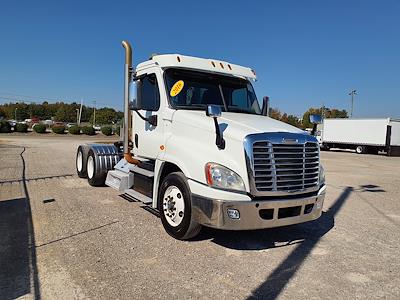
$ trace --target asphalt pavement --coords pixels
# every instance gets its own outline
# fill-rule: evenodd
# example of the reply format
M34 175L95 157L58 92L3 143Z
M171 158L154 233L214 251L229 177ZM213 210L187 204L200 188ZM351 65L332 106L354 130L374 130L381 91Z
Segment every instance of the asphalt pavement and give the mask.
M75 157L77 145L87 141L112 140L112 138L98 138L26 134L28 135L0 135L0 299L30 298L57 299L278 299L400 299L400 157L388 157L381 155L360 155L344 151L322 152L322 161L326 169L327 191L322 218L313 222L275 229L241 232L206 229L195 240L182 242L173 239L165 232L158 217L145 209L145 205L123 199L117 191L107 187L90 187L85 179L80 179L75 173Z

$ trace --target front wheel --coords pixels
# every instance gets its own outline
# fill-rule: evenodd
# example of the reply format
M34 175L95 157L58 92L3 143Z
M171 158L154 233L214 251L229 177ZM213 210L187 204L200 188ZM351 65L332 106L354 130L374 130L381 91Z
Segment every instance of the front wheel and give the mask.
M191 204L191 195L187 181L187 180L183 173L179 172L175 172L166 176L161 185L158 200L158 205L160 212L160 217L164 228L168 234L177 239L184 240L192 238L198 234L202 226L193 220Z

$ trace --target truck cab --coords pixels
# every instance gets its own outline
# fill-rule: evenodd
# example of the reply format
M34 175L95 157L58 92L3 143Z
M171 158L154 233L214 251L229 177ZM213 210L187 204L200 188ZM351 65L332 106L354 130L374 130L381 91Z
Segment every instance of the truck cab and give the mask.
M129 102L129 120L126 124L129 143L128 151L133 160L126 156L122 156L119 149L96 151L89 153L92 146L81 147L81 159L80 168L84 169L94 177L102 171L96 160L111 153L115 163L104 164L100 185L105 183L150 206L158 212L165 229L170 235L178 239L188 239L198 234L202 226L231 230L248 230L290 225L317 219L321 215L325 192L325 180L319 156L319 146L316 138L292 126L273 119L265 115L265 110L258 100L252 84L256 77L255 72L249 68L214 59L206 59L175 54L157 55L133 68L128 69L125 92ZM88 163L92 154L91 168ZM79 172L78 149L77 168Z

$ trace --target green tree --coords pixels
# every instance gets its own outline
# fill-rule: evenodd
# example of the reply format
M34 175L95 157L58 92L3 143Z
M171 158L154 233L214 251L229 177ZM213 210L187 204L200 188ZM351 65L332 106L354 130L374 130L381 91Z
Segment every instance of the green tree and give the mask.
M116 111L114 109L110 108L99 108L101 109L96 109L96 117L95 115L96 121L95 119L96 124L112 124L114 121L114 123L118 120L118 116ZM90 118L90 121L93 125L94 118L93 113Z
M23 120L29 118L37 117L42 120L50 119L54 117L55 121L70 122L77 122L77 109L80 109L80 104L75 102L71 103L58 102L54 103L49 103L46 100L42 103L33 103L27 104L23 102L12 103L8 103L0 105L0 115L7 119L15 119L15 113L16 111L18 120ZM96 123L105 124L110 124L123 118L123 113L111 108L104 107L96 110ZM86 106L82 106L81 118L81 122L89 122L93 117L93 107Z
M68 105L70 104L66 104L62 103L58 109L54 116L54 118L56 121L67 122L76 122L77 120L77 113L76 109L78 108L78 105L75 103Z
M2 108L0 108L0 120L4 118L6 118L6 114Z
M302 123L297 116L292 115L288 115L287 118L287 123L291 125L299 128L303 128L303 124Z

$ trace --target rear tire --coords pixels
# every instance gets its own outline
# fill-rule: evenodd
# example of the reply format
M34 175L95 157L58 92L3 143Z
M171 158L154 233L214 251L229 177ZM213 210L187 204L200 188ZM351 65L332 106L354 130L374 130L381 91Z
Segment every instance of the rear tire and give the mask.
M86 168L88 183L92 186L104 186L107 174L107 172L102 172L99 168L98 164L98 160L92 149L90 149L88 155L86 162Z
M76 167L77 173L80 178L87 178L87 167L86 165L87 161L87 157L85 157L85 153L84 150L82 146L79 146L77 150L76 161Z
M201 230L201 225L194 221L192 213L191 202L191 193L186 178L182 172L173 172L165 177L160 187L158 199L158 206L160 213L160 217L164 228L169 235L180 240L186 240L195 237Z

